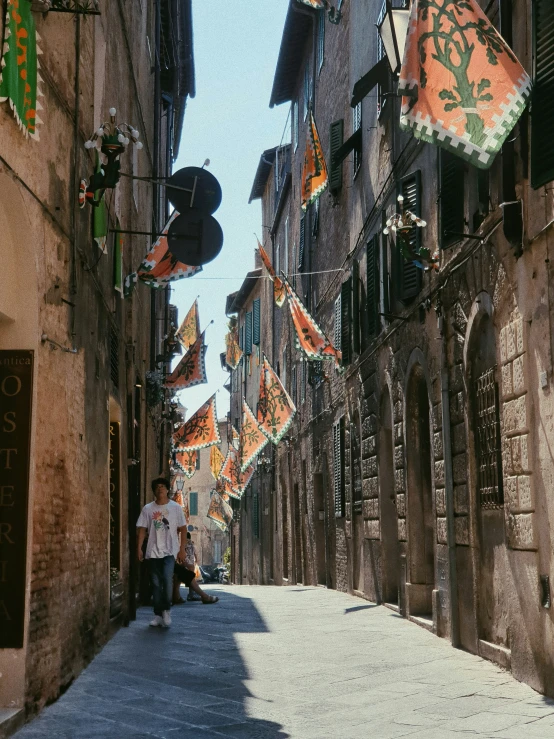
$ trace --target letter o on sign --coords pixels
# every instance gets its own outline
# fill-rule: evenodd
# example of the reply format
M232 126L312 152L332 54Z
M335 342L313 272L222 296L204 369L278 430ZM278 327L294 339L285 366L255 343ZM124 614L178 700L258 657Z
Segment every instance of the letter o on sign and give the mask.
M0 386L1 393L8 397L13 397L18 394L21 390L22 385L20 380L16 375L12 375L4 378Z

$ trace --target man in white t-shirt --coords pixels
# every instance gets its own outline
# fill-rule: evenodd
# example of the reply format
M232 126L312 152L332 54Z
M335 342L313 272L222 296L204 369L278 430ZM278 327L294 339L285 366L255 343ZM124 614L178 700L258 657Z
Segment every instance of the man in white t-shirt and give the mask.
M175 561L184 562L186 543L186 520L181 506L168 498L170 483L166 478L159 477L153 480L151 486L156 500L144 506L137 522L138 535L137 552L139 561L146 559L152 586L154 612L155 616L149 625L168 627L172 624L170 613ZM144 540L148 533L148 538L145 556L142 551Z

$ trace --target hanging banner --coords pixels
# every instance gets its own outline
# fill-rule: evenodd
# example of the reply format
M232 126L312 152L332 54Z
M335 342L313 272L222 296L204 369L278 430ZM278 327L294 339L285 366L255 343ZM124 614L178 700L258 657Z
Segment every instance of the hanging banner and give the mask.
M243 402L243 413L239 447L240 457L240 472L244 473L254 459L261 451L269 441L268 437L262 432L252 411L244 399Z
M198 301L195 300L180 326L176 334L176 337L179 342L185 349L189 349L197 340L200 335L199 313L198 308Z
M310 110L308 119L306 149L301 179L301 207L303 211L306 211L309 205L317 200L323 192L328 187L328 174L321 144L312 111Z
M342 356L340 351L334 347L332 343L320 328L302 304L300 300L288 282L286 286L288 297L288 302L296 334L296 346L305 353L308 360L334 360L338 368Z
M99 203L93 207L93 237L103 254L107 254L108 213L103 191L98 189L94 194L94 200ZM95 150L96 162L95 172L98 173L102 168L102 164L100 159L100 155L97 149Z
M223 465L225 461L225 458L219 448L220 447L213 445L210 451L210 467L212 475L216 481L218 479Z
M258 240L258 250L263 263L267 270L270 278L274 284L274 296L275 304L281 308L286 298L286 293L283 281L277 276L270 259L264 248Z
M257 412L257 421L262 432L275 444L279 442L291 425L296 413L296 408L292 400L286 391L279 378L264 355L262 370L260 374L260 388Z
M37 33L30 2L23 0L8 0L5 19L4 39L0 39L3 44L3 56L0 52L0 102L8 100L16 120L25 136L38 140L38 125L43 123L36 112L43 109L38 99L42 96L39 57L42 53L38 45L39 37Z
M220 444L221 440L217 418L215 393L200 409L173 434L173 444L180 450L186 449L190 451L205 448L215 444Z
M403 94L400 121L401 128L412 130L415 137L449 150L481 169L489 168L526 106L531 90L530 78L504 40L496 30L475 0L413 0L404 57L397 91Z
M207 517L211 519L220 530L226 531L230 525L233 519L233 511L230 505L214 490L212 492Z
M207 378L205 362L205 357L207 348L204 342L204 333L202 333L195 342L181 359L178 364L165 381L164 386L175 390L180 390L198 385L207 383Z
M228 325L229 331L226 336L226 364L234 370L236 369L243 355L243 352L239 345L238 334L238 325L236 319L231 319Z
M196 471L197 467L198 451L194 450L193 451L187 450L176 449L174 453L175 463L176 465L189 479L193 477Z
M241 498L249 483L254 472L254 467L251 465L242 473L240 469L240 459L238 450L231 446L228 451L226 459L219 476L229 484L230 490L226 486L226 490L232 497Z

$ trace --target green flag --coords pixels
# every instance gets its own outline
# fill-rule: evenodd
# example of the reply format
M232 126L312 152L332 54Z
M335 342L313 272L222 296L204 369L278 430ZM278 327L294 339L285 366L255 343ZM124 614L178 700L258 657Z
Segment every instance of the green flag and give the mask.
M106 237L107 237L108 225L107 211L105 202L104 193L100 191L95 191L95 200L101 197L99 205L93 207L93 236L103 254L107 254ZM96 149L96 172L100 171L102 166L98 152Z

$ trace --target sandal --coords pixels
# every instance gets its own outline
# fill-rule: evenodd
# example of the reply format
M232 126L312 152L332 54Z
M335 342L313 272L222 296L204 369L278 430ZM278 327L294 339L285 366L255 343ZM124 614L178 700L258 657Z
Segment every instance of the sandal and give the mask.
M210 604L217 603L219 600L220 599L216 596L208 596L208 598L206 600L202 600L202 603L205 604Z

